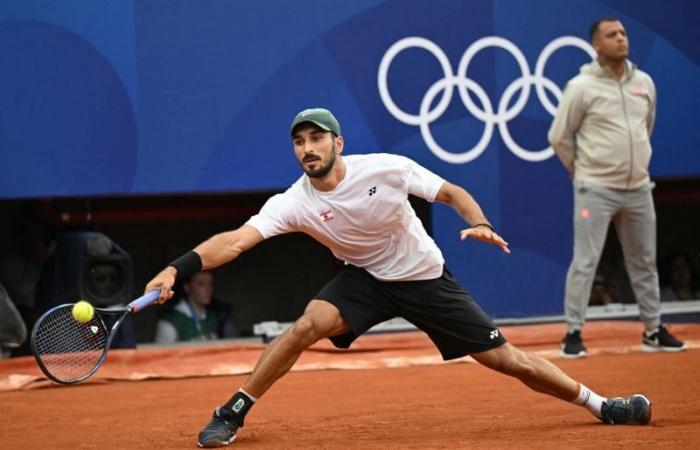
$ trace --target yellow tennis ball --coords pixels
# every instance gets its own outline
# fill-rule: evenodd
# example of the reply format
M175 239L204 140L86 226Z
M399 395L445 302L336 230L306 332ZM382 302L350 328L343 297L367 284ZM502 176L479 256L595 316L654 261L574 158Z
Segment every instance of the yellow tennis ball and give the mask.
M89 322L93 318L94 314L94 309L92 305L86 301L82 300L74 305L72 309L72 315L74 319L78 322L82 324Z

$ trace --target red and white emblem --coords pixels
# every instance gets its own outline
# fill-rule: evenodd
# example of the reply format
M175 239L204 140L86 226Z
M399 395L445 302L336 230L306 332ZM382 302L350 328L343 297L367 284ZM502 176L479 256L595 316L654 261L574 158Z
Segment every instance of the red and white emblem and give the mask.
M333 210L326 210L328 211L321 212L320 215L323 221L323 222L327 222L333 220L334 218L332 211Z

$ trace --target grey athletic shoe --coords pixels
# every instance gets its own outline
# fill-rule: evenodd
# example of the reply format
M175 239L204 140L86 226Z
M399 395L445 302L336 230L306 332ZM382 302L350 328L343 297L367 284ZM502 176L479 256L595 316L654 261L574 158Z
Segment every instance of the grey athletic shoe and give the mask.
M587 356L587 352L586 348L583 344L580 330L574 330L574 331L567 333L561 343L561 350L560 354L562 357L571 359L576 358L582 358Z
M619 424L626 424L645 425L649 423L651 419L651 403L644 395L636 394L626 399L621 397L609 399L603 403L601 410L602 420L605 423L618 425Z
M685 344L670 333L665 326L661 325L651 334L643 333L642 350L645 352L675 352L687 350Z
M234 417L234 412L224 407L219 407L214 411L212 419L204 428L200 433L198 437L197 444L201 447L209 448L226 446L234 441L236 437L236 433L239 426Z

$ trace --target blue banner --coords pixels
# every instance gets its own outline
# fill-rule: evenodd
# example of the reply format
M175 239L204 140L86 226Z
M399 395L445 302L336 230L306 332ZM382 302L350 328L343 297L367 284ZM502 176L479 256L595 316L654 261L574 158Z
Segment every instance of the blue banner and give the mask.
M453 212L439 205L433 209L433 233L454 272L490 312L502 316L561 313L565 272L572 248L571 188L568 178L546 141L546 134L563 87L594 54L586 39L589 25L600 16L620 17L630 36L630 59L655 79L659 98L651 176L700 176L700 126L700 32L695 20L700 14L700 4L694 1L614 0L559 2L539 0L413 0L357 0L350 2L315 0L250 2L169 0L132 1L82 0L16 0L0 4L0 168L0 198L283 190L301 174L287 135L290 119L302 108L321 106L334 110L343 127L348 153L386 151L406 155L472 192L513 248L513 256L505 257L491 247L458 241L458 230L464 225Z

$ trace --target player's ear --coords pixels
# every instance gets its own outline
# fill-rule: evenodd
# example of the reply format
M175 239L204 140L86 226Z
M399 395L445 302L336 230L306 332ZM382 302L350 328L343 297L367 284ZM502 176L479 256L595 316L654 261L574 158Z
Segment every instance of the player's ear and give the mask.
M336 148L336 152L337 154L341 154L343 150L344 146L344 141L342 136L336 136L335 138Z

